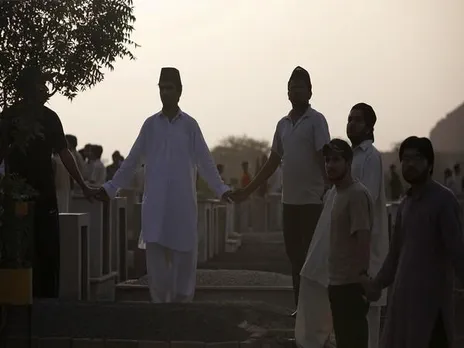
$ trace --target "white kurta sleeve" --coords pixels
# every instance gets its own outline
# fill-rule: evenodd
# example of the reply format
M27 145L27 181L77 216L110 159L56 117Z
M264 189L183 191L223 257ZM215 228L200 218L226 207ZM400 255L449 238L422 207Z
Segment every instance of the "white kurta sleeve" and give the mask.
M368 190L374 202L376 202L380 195L380 191L382 186L383 175L382 170L382 163L380 155L372 154L366 158L362 168L362 175L359 180Z
M221 198L224 193L231 189L226 185L224 183L221 178L211 153L206 143L198 123L195 122L194 127L194 151L198 168L199 174L206 182L210 188L210 189L214 191L218 198Z
M135 173L137 169L141 164L142 157L144 156L144 153L147 128L147 120L142 127L140 132L126 159L122 163L120 167L116 172L112 179L104 184L103 187L107 193L110 198L114 198L120 188L127 188L131 186L132 180Z

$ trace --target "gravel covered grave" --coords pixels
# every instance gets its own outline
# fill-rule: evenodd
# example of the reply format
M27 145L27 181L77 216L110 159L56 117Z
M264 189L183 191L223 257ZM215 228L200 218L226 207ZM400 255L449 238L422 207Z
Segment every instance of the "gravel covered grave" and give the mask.
M213 270L199 269L197 272L197 286L292 286L292 280L290 276L277 273L260 271L246 270ZM148 285L147 275L138 280L132 280L125 283L129 284L133 284Z

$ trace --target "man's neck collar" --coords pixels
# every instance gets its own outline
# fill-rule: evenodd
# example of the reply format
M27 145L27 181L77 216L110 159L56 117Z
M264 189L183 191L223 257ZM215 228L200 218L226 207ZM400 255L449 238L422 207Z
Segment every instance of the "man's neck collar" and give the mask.
M424 192L427 188L433 181L433 180L430 175L426 180L420 183L414 184L412 184L410 189L408 190L407 195L410 196L419 198L422 197L422 196Z
M308 116L308 112L311 108L311 106L309 103L308 105L304 107L292 108L289 113L288 112L287 118L291 120L297 120L303 117L304 117Z
M163 108L161 112L161 115L165 117L169 120L172 121L181 116L182 112L179 106L171 108Z
M353 144L352 148L354 149L359 148L363 150L363 151L367 150L367 148L373 145L373 140L369 138L361 141L356 144L357 143L353 143Z
M337 183L334 184L337 190L337 191L346 189L348 187L352 185L355 181L352 177L351 175L347 174L344 178Z

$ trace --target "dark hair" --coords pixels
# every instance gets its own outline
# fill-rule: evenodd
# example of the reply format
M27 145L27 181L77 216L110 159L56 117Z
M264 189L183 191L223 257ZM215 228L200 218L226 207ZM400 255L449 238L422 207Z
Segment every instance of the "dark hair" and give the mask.
M99 145L92 145L91 148L92 153L98 158L100 159L102 155L103 151L103 147Z
M454 165L454 169L455 171L460 170L460 165L461 164L457 163Z
M19 74L17 79L15 83L15 86L18 92L23 96L31 91L35 88L34 84L41 82L45 83L46 79L44 75L41 71L39 67L35 65L29 65L22 70Z
M452 174L452 173L451 169L447 168L446 168L444 172L445 175L447 176L451 176Z
M73 135L69 134L66 134L65 136L68 143L72 150L76 148L78 144L77 137Z
M411 136L404 140L401 144L399 150L399 158L401 162L402 160L405 149L413 149L418 151L427 161L431 168L430 170L430 174L433 174L434 160L434 151L433 146L431 142L428 138L424 137Z
M366 127L370 129L371 130L370 137L374 142L374 127L377 120L376 114L373 108L369 104L363 103L358 103L352 107L352 110L358 110L362 112L364 120Z
M328 144L324 145L322 152L324 157L328 156L333 153L337 153L338 154L348 162L352 162L353 156L353 152L351 146L345 141L341 139L332 139Z
M217 164L217 167L216 165L218 172L220 172L224 170L224 165L222 164Z

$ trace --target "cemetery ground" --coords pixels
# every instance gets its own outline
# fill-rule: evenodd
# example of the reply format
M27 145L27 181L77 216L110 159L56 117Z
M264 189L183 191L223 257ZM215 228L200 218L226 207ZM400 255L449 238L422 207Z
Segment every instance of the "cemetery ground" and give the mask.
M125 282L126 289L117 289L116 302L71 302L52 300L42 300L34 304L32 314L32 336L43 339L39 347L160 347L170 341L173 348L179 341L179 347L185 347L185 342L189 342L190 346L202 347L206 344L223 344L215 347L243 347L255 344L270 346L292 346L294 319L289 316L294 308L291 286L290 267L285 251L281 232L247 233L242 235L242 246L234 253L223 252L198 265L197 290L194 302L189 304L149 304L145 277ZM5 333L9 337L24 337L28 331L27 311L22 307L9 311L9 318ZM456 340L454 348L464 348L464 293L459 293L456 311ZM18 340L16 344L4 347L26 347L25 342ZM145 345L137 342L153 342Z
M52 300L41 300L34 304L32 314L32 336L46 338L92 338L165 342L169 341L212 342L233 342L256 341L288 344L288 339L293 337L294 318L289 317L294 308L291 286L290 266L286 256L281 232L251 233L243 237L242 246L234 253L222 253L199 265L197 290L194 302L189 304L150 304L145 278L125 282L130 287L139 289L122 296L117 293L115 302L71 302ZM27 310L17 308L9 311L9 318L6 333L11 337L23 336L28 331ZM276 292L272 292L273 288L277 288ZM225 291L216 291L221 288Z

